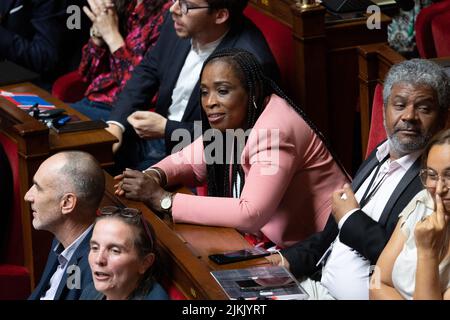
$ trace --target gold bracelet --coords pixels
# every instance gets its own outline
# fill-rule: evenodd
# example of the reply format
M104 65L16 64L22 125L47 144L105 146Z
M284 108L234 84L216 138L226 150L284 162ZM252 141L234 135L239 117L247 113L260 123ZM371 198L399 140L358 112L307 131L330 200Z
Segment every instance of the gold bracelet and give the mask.
M149 168L143 171L143 173L149 177L152 177L146 173L149 171L153 171L156 172L159 178L160 183L164 182L163 181L161 173L156 169L154 168Z

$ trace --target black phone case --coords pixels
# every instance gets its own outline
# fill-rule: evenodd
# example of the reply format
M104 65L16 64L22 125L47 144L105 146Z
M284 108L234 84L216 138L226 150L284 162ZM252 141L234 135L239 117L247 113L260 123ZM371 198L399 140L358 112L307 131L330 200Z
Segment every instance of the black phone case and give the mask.
M266 253L262 253L260 254L243 256L229 257L225 256L222 254L213 254L208 256L211 260L220 265L225 264L231 263L248 260L262 257L270 255L270 254L271 253L267 252Z
M39 118L51 118L59 116L63 114L67 110L63 109L51 109L49 110L41 111L39 115Z
M102 120L90 120L86 121L82 121L68 122L62 126L58 127L59 126L52 126L52 127L56 132L61 133L72 132L81 131L85 131L98 129L102 129L107 127L107 124Z

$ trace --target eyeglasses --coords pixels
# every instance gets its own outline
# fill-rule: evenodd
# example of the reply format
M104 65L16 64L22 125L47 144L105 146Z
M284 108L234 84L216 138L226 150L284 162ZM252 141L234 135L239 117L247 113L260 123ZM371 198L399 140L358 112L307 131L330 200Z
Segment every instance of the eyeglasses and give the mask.
M189 11L190 10L199 9L210 8L210 6L193 6L189 4L186 0L172 0L173 3L178 2L179 6L180 6L181 12L183 15L187 15Z
M450 189L450 172L446 172L444 175L440 175L435 172L434 170L428 169L422 169L420 172L420 178L422 183L425 187L432 188L436 188L437 184L440 179L442 179L444 186L448 189Z
M146 234L150 242L150 246L152 252L153 251L154 245L154 241L151 233L147 223L143 217L141 211L137 209L133 208L124 207L124 208L113 206L106 206L99 209L99 215L102 216L119 215L123 217L132 219L133 218L139 217L140 220L144 228Z

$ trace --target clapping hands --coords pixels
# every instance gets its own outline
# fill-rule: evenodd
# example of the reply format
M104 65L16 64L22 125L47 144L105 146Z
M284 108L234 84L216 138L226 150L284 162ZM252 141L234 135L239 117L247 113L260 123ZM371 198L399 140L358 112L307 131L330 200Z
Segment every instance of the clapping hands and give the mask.
M119 31L119 18L114 3L110 0L88 0L89 8L87 6L83 6L83 10L92 22L93 24L91 31L91 35L94 42L98 45L104 41L109 47L111 52L115 51L123 45L124 41Z

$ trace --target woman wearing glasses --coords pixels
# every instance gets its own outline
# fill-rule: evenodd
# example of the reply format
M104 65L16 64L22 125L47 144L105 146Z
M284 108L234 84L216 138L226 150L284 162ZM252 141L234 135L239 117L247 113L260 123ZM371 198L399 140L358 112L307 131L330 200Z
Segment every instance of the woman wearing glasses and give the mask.
M450 190L450 128L437 134L430 142L423 155L423 167L420 177L426 189L419 193L409 204L402 213L397 227L379 259L371 280L370 299L423 299L450 300L450 294Z
M150 224L146 222L139 210L130 208L105 207L100 210L100 214L95 223L90 244L89 262L92 273L93 284L84 290L81 299L88 300L164 300L168 299L166 292L154 279L157 255L156 242L154 232Z

